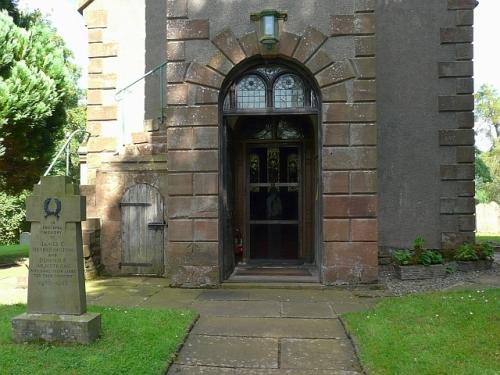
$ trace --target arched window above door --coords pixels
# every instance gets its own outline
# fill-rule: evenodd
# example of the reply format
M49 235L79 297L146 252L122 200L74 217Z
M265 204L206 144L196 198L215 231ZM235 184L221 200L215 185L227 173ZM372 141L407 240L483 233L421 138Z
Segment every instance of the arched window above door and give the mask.
M238 82L236 92L236 104L238 109L247 109L266 108L266 90L265 83L262 79L255 75L250 74L246 76Z
M266 65L246 71L236 80L230 86L224 101L224 112L249 112L256 113L261 112L265 113L276 112L317 112L317 107L318 103L313 88L298 74L285 66L275 65Z
M301 79L295 75L291 74L283 74L275 81L273 89L274 101L274 108L295 108L304 107L304 90L303 83Z

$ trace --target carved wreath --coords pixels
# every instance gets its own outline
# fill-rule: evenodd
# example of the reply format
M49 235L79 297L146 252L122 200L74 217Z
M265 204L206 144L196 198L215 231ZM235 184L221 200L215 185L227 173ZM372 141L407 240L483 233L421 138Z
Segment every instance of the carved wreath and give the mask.
M54 216L58 219L59 219L59 215L61 211L61 201L57 198L47 198L44 202L43 207L44 205L45 218L46 218L53 215ZM50 209L50 204L52 200L53 199L56 205L55 211Z

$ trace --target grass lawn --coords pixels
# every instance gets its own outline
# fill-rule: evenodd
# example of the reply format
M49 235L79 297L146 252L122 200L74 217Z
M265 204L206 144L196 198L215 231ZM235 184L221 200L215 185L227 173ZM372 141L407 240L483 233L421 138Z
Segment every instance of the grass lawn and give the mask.
M484 242L486 241L499 243L500 245L500 233L477 233L476 236L476 240L479 242Z
M348 330L356 339L359 345L361 361L371 374L423 375L428 374L479 375L498 374L500 367L500 289L451 292L419 295L384 300L369 311L348 314L344 316Z
M13 262L21 258L27 258L29 250L29 245L21 245L0 245L0 264L5 263Z
M102 338L90 346L37 343L33 344L14 344L11 340L11 326L10 319L26 310L25 305L0 305L0 374L93 374L163 374L178 346L183 340L195 317L195 312L183 310L155 310L131 308L114 308L90 307L89 311L102 313Z

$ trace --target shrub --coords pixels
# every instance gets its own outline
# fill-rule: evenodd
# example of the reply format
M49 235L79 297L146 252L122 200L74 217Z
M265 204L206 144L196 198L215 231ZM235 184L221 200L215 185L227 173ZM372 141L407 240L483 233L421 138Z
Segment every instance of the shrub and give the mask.
M422 237L418 237L414 240L413 249L411 250L407 249L399 250L394 251L392 258L394 263L398 265L415 265L419 264L426 265L439 264L443 264L444 260L442 255L439 251L435 250L425 250L425 241Z
M464 243L458 247L455 253L455 259L461 261L472 261L482 259L480 260L492 259L494 252L493 248L490 243L485 242L477 244Z
M476 245L479 253L478 255L480 259L492 259L494 255L494 251L493 247L490 243L486 242Z
M419 255L418 262L420 264L426 265L437 264L443 264L444 262L442 255L437 251L430 250L426 250Z
M397 250L393 253L392 257L394 262L399 265L408 265L412 263L412 255L410 251L408 250Z
M27 195L26 191L18 195L9 195L4 192L0 192L0 244L6 245L18 243L19 234L21 227L25 220L25 200Z
M417 252L420 251L424 250L425 246L425 240L421 237L417 237L414 241L414 243L413 250Z
M469 261L478 260L479 258L473 245L468 243L464 243L458 247L455 253L455 260L464 261Z

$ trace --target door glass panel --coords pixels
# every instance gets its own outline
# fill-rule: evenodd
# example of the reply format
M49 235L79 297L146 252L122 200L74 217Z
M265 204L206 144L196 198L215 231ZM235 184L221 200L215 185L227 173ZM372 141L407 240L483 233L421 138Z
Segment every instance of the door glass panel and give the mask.
M289 187L259 187L257 191L250 191L250 220L298 220L298 189L289 192Z
M249 169L250 183L267 183L267 148L263 147L258 148L254 148L250 150L249 161Z
M271 183L276 183L280 181L280 149L276 147L271 147L267 149L267 181Z
M292 224L270 225L260 224L253 224L250 226L251 248L251 258L256 259L297 259L298 255L298 224Z

